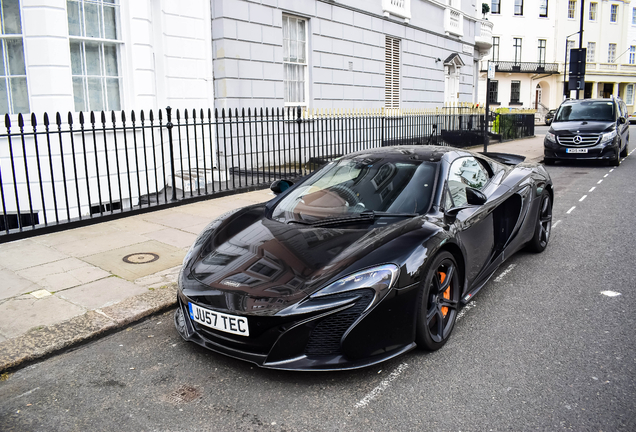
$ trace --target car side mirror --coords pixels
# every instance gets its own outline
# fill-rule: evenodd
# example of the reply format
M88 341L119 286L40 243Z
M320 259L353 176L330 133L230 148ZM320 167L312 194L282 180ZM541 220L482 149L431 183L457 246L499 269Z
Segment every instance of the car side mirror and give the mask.
M467 203L470 205L480 206L486 203L487 198L481 191L467 186L466 191Z
M273 182L270 186L270 190L277 195L285 191L290 188L293 184L294 183L288 180L282 179L281 180L277 180Z
M620 124L626 124L626 122L627 122L625 117L621 116L619 119Z

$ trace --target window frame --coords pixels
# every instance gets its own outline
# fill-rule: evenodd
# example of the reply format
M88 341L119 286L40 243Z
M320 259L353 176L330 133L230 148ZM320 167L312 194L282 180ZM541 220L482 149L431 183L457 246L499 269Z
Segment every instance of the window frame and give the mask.
M636 64L636 45L631 45L629 48L629 64L632 65Z
M493 44L492 49L492 60L495 61L499 61L500 43L500 37L498 36L493 36L492 39Z
M121 5L119 0L114 0L112 4L103 0L66 0L68 31L69 51L71 59L71 71L73 91L74 107L75 112L108 111L118 111L124 109L124 81L122 71L122 58L121 47L124 43L122 39ZM97 6L99 10L99 37L86 36L86 4ZM89 62L86 52L87 45L95 45L98 49L99 64L100 74L91 74L89 70ZM100 79L100 93L103 106L99 109L91 109L91 88L88 80ZM104 18L104 6L114 8L115 40L106 36L106 22ZM79 21L80 35L71 34L71 28L69 12L69 3L76 3L79 8ZM115 52L114 58L118 75L107 75L107 61L106 47L114 48ZM111 106L107 81L117 79L119 106ZM79 44L79 51L81 72L77 73L73 69L73 44ZM78 109L78 104L75 87L77 80L81 80L83 104L83 109Z
M513 37L513 43L514 63L516 64L521 63L522 55L522 38ZM518 41L518 46L517 44Z
M611 4L610 7L610 23L616 24L617 22L618 8L618 4Z
M283 91L284 107L309 107L309 41L308 37L309 33L309 19L291 14L282 14L282 24L283 62ZM285 52L284 47L286 43L285 34L285 21L286 17L288 24L290 19L304 22L304 39L304 63L297 61L293 61L290 59L285 60ZM303 66L303 101L288 101L288 85L291 81L286 78L286 65ZM298 43L298 39L294 42ZM289 40L291 43L291 38Z
M2 81L6 92L6 96L7 110L6 114L14 115L19 113L26 114L30 112L30 95L26 64L26 57L24 49L24 36L22 20L22 11L21 2L17 0L17 10L18 12L17 21L20 33L5 32L5 25L6 27L4 0L0 0L0 53L4 66L3 72L0 76L0 81ZM9 45L15 41L19 41L21 49L21 65L17 65L24 70L24 73L14 74L11 70L14 63L10 61L10 50ZM15 88L15 79L24 83L24 90L26 90L24 111L18 107L15 98L13 97Z
M501 0L491 0L491 14L501 14ZM495 7L496 4L496 9Z
M545 39L538 39L538 61L539 65L545 65L546 63L547 44L547 40Z
M595 62L595 56L596 42L588 42L586 60L587 63L591 63Z
M548 0L539 0L539 17L546 18L548 17L548 9L549 3L548 5Z
M591 21L595 21L597 20L598 4L597 2L591 2L589 8L589 20Z
M498 97L498 87L499 81L497 80L492 80L491 78L490 83L490 87L487 89L488 93L487 97L489 98L489 103L492 103L499 104Z
M577 0L568 0L567 18L570 19L575 19L576 17Z
M607 63L615 63L616 59L616 52L617 44L615 43L609 43L608 46L608 59Z
M634 103L634 84L627 84L625 91L625 104L628 105L633 105Z
M632 10L632 25L636 25L636 7L633 7Z
M523 16L524 3L523 0L514 0L514 9L513 9L515 17L516 16Z
M521 84L521 80L511 80L510 102L511 103L520 103ZM514 97L516 93L516 100Z

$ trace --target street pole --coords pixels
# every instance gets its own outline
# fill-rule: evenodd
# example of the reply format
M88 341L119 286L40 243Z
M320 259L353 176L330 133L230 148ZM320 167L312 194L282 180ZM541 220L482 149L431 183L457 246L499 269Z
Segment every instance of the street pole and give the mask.
M584 7L585 1L581 0L580 20L579 41L579 49L583 49L583 35L584 13ZM579 99L579 95L580 91L577 87L576 94L576 99Z
M495 64L488 61L487 64L487 77L486 94L485 117L484 121L485 125L484 142L484 153L487 153L489 138L488 134L489 120L489 91L491 79L491 76L494 77L495 69Z
M569 96L567 88L567 68L568 48L568 41L569 36L567 37L565 41L565 51L564 68L563 93L564 99L568 98L565 96Z

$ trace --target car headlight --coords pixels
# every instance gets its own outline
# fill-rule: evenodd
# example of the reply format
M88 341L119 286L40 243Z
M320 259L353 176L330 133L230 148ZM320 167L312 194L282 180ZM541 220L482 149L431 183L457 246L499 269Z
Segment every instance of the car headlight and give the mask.
M548 131L545 136L546 139L551 142L556 143L556 139L555 134Z
M615 129L614 131L613 131L606 133L603 134L601 140L601 144L603 144L613 140L617 135L617 133Z
M380 301L390 290L397 280L399 274L399 270L397 266L393 264L386 264L358 272L350 275L330 284L313 294L305 301L293 305L278 312L276 316L285 316L298 314L313 313L323 310L329 310L350 304L358 298L355 291L372 289L375 293L373 298L365 310L369 309ZM351 292L351 296L337 296L336 294L346 293Z
M365 270L348 276L337 281L314 293L311 297L316 298L338 293L341 293L366 288L373 288L378 294L380 298L384 295L397 279L399 271L397 266L393 264L387 264L380 266Z
M183 266L185 266L191 257L195 248L196 243L193 243L189 249L188 250L183 260L182 265Z

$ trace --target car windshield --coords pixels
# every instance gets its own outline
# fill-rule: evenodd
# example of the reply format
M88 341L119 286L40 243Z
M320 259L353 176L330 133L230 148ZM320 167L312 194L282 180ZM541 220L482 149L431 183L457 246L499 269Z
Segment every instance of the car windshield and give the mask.
M290 192L276 207L272 215L274 219L282 221L314 222L326 219L360 215L362 213L378 212L396 214L420 214L428 210L431 199L437 164L408 159L396 160L395 155L391 158L374 155L359 155L341 159L330 163L301 185Z
M585 101L575 104L566 104L561 106L553 122L570 121L614 121L615 116L614 109L614 104L610 101Z

